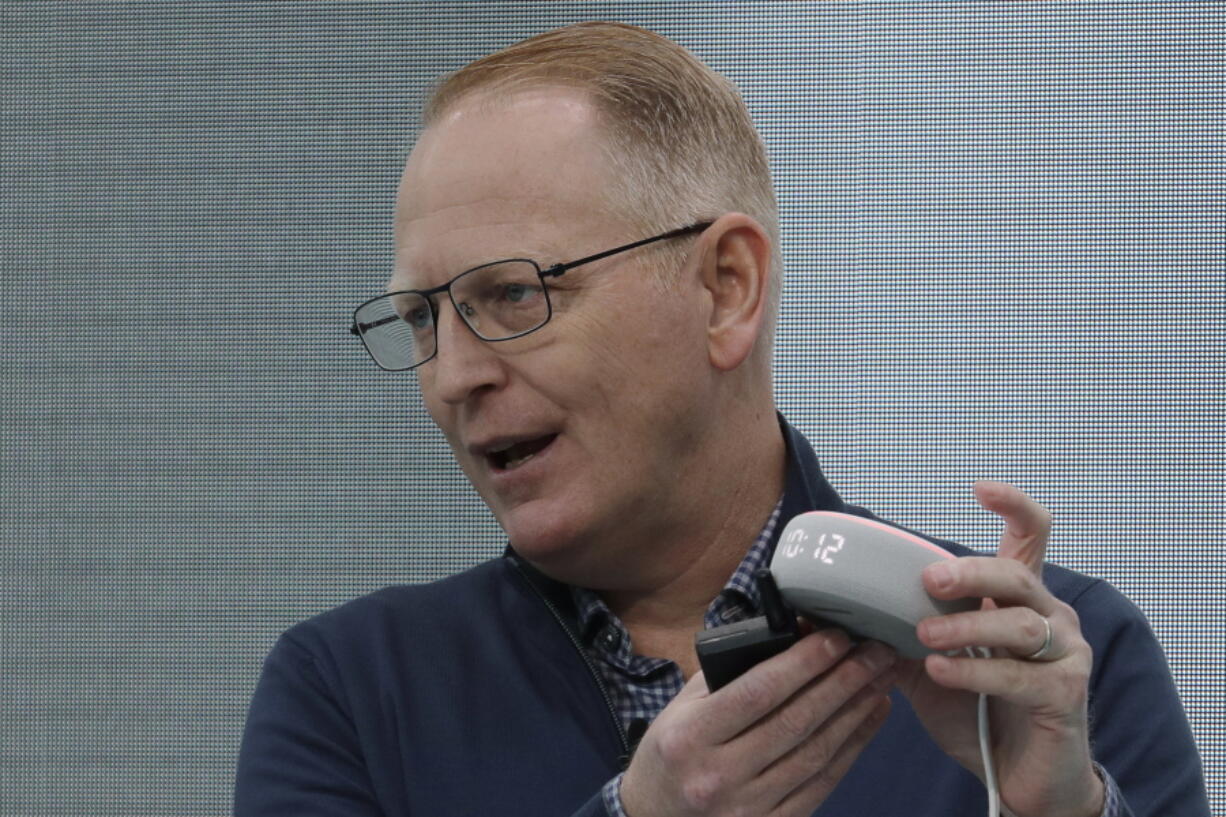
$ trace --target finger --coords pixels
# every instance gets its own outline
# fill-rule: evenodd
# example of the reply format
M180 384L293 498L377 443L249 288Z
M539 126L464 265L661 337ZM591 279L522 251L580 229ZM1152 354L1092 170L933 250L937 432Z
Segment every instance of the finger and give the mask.
M830 758L787 795L769 814L773 817L808 817L825 801L887 720L891 709L890 698L882 696L872 698L873 704L866 717L861 720Z
M1034 609L1015 606L928 618L921 621L917 628L917 635L925 646L938 651L960 650L970 647L983 647L1008 650L1021 658L1033 654L1045 644L1049 625L1045 623L1045 618ZM1055 633L1053 628L1053 642L1044 658L1054 660L1060 656L1059 648L1054 639Z
M775 710L803 687L835 666L853 647L846 634L836 629L828 629L803 637L785 651L762 662L710 695L709 711L703 721L702 736L707 743L725 743L740 734Z
M873 713L884 699L888 700L889 691L897 677L893 672L885 672L858 692L841 706L808 737L793 748L779 757L756 777L753 785L760 788L766 798L773 792L776 799L781 799L832 762L840 747L847 742Z
M975 497L984 508L1002 517L1005 523L997 554L1001 557L1020 561L1037 574L1044 560L1051 529L1051 516L1047 509L1016 487L1007 483L983 480L974 485Z
M925 668L930 678L941 686L989 695L1032 710L1064 714L1079 712L1084 705L1085 679L1088 675L1088 659L1067 660L1059 665L1049 662L1033 662L1012 658L989 658L949 657L938 653L925 657Z
M826 729L849 703L876 681L879 688L888 689L894 678L888 673L896 658L894 651L879 642L870 641L862 644L830 671L804 688L733 742L757 771L764 769L818 732Z
M1040 615L1049 616L1061 604L1047 589L1036 574L1020 563L1009 559L986 557L962 557L933 563L924 569L922 576L924 589L936 599L952 599L974 597L993 599L998 606L1025 606L1036 610Z
M703 672L699 670L687 681L675 697L674 700L682 701L701 697L709 693L709 689Z

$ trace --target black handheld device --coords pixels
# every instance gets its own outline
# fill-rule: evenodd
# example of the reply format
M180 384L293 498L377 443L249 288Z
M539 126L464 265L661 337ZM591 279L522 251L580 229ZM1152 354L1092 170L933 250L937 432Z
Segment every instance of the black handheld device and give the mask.
M695 647L709 690L714 691L727 684L756 664L788 648L798 639L799 633L795 613L785 604L769 569L761 568L755 574L759 589L764 615L743 621L701 631L695 635Z

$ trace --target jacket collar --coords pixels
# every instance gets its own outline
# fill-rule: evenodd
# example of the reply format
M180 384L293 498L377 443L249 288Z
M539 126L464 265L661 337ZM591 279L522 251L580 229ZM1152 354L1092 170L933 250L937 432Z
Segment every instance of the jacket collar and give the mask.
M777 415L787 448L787 467L783 505L780 517L782 524L777 527L776 540L788 521L799 514L812 511L826 511L847 512L847 505L824 477L814 451L806 438L786 421L782 415Z

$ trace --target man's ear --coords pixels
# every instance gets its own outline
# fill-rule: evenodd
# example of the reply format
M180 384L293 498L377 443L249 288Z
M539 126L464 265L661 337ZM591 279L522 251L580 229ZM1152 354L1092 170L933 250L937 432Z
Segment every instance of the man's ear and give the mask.
M756 220L742 213L727 213L716 220L702 237L707 248L701 259L700 278L711 304L707 330L710 362L718 369L728 371L736 368L749 356L758 340L765 321L771 261L771 245L765 230Z

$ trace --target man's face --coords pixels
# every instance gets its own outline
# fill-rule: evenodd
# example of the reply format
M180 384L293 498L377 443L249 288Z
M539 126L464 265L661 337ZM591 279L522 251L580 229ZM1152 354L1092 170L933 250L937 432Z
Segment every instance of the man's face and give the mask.
M577 268L549 282L554 316L544 328L526 337L490 344L474 337L444 296L439 301L438 356L417 369L426 406L449 442L463 470L494 513L517 551L554 576L598 587L608 570L669 531L667 521L681 503L687 454L696 448L712 377L707 357L703 292L696 276L685 275L665 293L652 277L652 265L669 256L642 249ZM578 91L549 89L520 92L497 101L463 102L423 134L407 164L398 198L396 267L391 288L426 288L442 284L462 271L495 260L527 256L543 267L648 237L614 217L602 197L610 185L595 112Z

